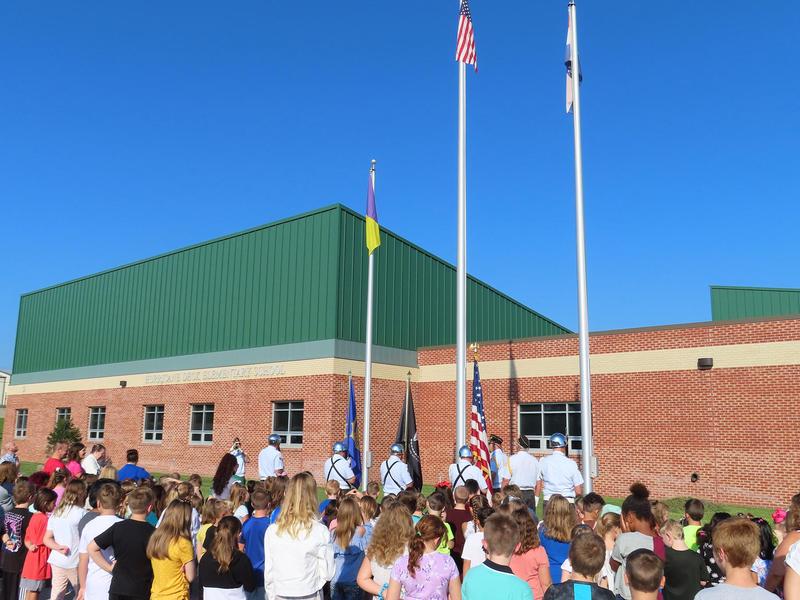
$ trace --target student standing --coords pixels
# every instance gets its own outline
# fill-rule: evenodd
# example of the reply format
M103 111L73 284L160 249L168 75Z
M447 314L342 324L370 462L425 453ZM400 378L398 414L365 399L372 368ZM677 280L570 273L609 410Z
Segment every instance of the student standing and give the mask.
M93 561L102 569L111 574L111 579L108 598L112 600L147 600L150 596L153 574L151 563L147 556L148 543L155 529L146 519L149 509L153 502L153 492L144 486L131 491L127 498L131 514L130 519L116 523L97 536L89 543L88 551ZM106 559L107 555L102 552L112 547L115 561L113 566Z
M625 578L626 586L631 592L632 600L656 600L659 596L659 591L664 585L664 561L652 551L645 549L639 549L630 553L626 562L625 571ZM729 600L739 600L735 597L730 597Z
M14 507L5 513L3 524L3 538L2 560L0 564L2 568L2 600L17 600L19 593L19 587L21 574L28 550L24 543L26 531L32 516L29 507L34 495L34 486L27 481L16 483L13 491Z
M191 538L192 505L188 502L174 499L164 512L159 526L149 539L146 556L150 559L153 572L153 581L151 589L151 600L189 600L189 585L196 575L196 568Z
M699 545L697 535L702 526L702 520L704 516L704 505L702 501L698 499L691 498L685 502L685 510L684 517L687 523L684 527L684 540L688 548L696 553L699 549Z
M381 599L388 589L391 570L398 557L408 554L408 546L415 534L410 513L404 505L398 502L388 503L384 501L380 518L376 524L373 534L358 574L357 580L360 588L371 595L372 600Z
M134 449L127 450L126 456L127 464L120 468L117 474L117 478L120 482L129 479L137 482L150 479L150 474L143 468L138 466L139 456L138 450Z
M45 584L51 577L51 567L48 560L51 551L43 542L46 532L50 513L54 510L57 497L54 491L47 488L40 488L37 493L34 502L35 513L31 518L25 534L24 543L28 550L23 567L20 582L20 598L23 598L23 591L25 600L38 600L39 594Z
M206 553L200 561L199 568L199 579L203 589L203 600L246 600L246 592L251 592L257 587L250 559L238 548L238 542L242 529L239 519L233 516L226 516L219 522L214 539Z
M88 547L91 542L113 525L121 520L116 514L120 503L121 497L119 486L111 483L106 483L101 486L97 494L97 499L99 510L99 515L85 526L80 538L79 549L79 563L78 572L81 591L80 596L86 600L108 600L111 578L111 574L101 568L96 561L90 559ZM105 550L104 555L106 562L114 562L114 550L112 546Z
M562 571L561 566L568 557L569 547L573 528L576 524L576 515L573 507L566 498L558 494L552 494L545 506L544 518L540 530L540 541L547 554L549 563L552 583L561 583L562 577Z
M251 562L256 582L256 588L251 592L247 592L248 600L265 600L264 577L265 549L264 542L266 531L270 523L269 520L268 509L270 501L269 496L264 490L256 489L251 496L252 516L242 525L242 537L245 546L244 550Z
M583 535L578 535L570 545L569 558L572 569L570 580L563 583L551 586L544 594L544 600L614 600L616 597L612 592L597 585L596 580L604 565L606 554L605 544L598 535L590 533Z
M541 545L537 527L526 508L521 507L513 511L510 515L515 521L519 530L519 544L514 550L509 565L516 576L527 582L531 590L534 600L541 600L545 592L552 583L547 553Z
M686 528L676 521L670 519L662 529L661 535L665 545L665 573L664 600L692 600L695 596L707 583L709 579L709 573L701 556L689 548L684 539Z
M351 497L346 497L341 501L337 515L337 525L331 537L335 565L334 575L331 581L331 594L332 600L359 600L361 595L357 582L357 575L364 557L364 552L367 546L366 531L362 523L362 516L357 501Z
M86 497L86 486L81 480L73 480L66 486L66 490L60 502L48 521L44 544L52 550L48 560L52 569L52 587L51 596L52 600L63 600L66 596L69 585L78 593L78 580L79 544L78 523L87 511L83 507Z

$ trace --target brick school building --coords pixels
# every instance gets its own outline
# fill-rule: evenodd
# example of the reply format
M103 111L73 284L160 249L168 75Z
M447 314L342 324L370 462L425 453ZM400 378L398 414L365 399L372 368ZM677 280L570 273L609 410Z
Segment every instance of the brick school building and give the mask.
M353 379L362 416L366 259L363 218L340 204L28 294L21 301L13 375L9 386L4 438L17 441L23 461L42 461L47 436L59 418L72 418L87 445L104 443L116 465L121 467L127 448L139 448L142 465L153 471L210 474L237 436L252 459L247 477L257 477L256 456L272 431L281 434L288 471L309 470L319 477L333 442L343 437L349 377ZM800 426L800 317L770 317L597 333L591 335L593 416L598 492L622 497L633 480L646 481L655 497L697 496L711 500L771 506L787 502L800 483L800 454L793 443ZM454 452L455 340L455 271L452 266L385 229L376 258L375 327L372 421L373 479L394 437L407 387L414 397L425 482L443 480ZM572 456L581 459L577 338L572 332L472 277L469 282L469 340L480 342L479 358L489 430L506 439L505 450L514 451L513 439L522 434L543 454L549 433L566 431Z

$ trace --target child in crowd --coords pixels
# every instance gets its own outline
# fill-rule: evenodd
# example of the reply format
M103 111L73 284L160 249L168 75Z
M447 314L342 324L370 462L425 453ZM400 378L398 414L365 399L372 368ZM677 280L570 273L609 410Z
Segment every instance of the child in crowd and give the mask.
M55 507L57 497L54 491L48 488L42 488L37 491L33 505L35 512L32 516L25 533L24 543L27 549L27 553L21 574L20 585L20 598L26 600L38 600L39 594L44 588L45 583L51 578L52 571L49 562L49 558L51 551L44 543L49 517Z
M462 579L471 568L481 565L485 560L485 552L483 547L484 533L483 529L486 521L495 511L489 506L479 508L473 511L473 526L475 531L470 534L466 537L462 554Z
M416 507L412 514L412 519L415 525L421 520L424 515L427 506L427 502L425 497L421 494L417 495L415 493Z
M756 558L751 568L757 579L758 586L764 587L766 583L766 579L774 558L775 548L775 539L773 531L769 524L765 519L756 517L751 519L759 528L761 548L759 554Z
M403 504L399 502L388 502L384 500L381 509L381 516L375 526L372 538L367 548L365 556L358 573L357 581L360 588L371 595L372 600L377 600L383 596L388 589L390 573L394 563L399 557L408 553L408 546L415 533L410 514Z
M593 533L592 528L585 524L579 522L573 529L571 533L571 545L577 537L588 534ZM567 557L561 566L562 576L561 582L569 581L573 572L570 559ZM601 575L599 572L595 581L599 586L601 579Z
M365 537L367 545L370 542L379 511L379 506L376 500L371 496L364 494L358 501L361 512L362 520L362 524L365 530Z
M663 594L665 600L692 600L695 596L707 583L709 579L708 571L702 558L698 553L689 549L684 538L686 528L676 521L670 519L661 530L661 534L665 547L665 584Z
M172 501L164 512L159 526L149 539L145 555L150 559L153 573L153 580L150 597L151 600L189 600L189 585L196 577L196 567L191 539L192 507L188 501L176 499Z
M582 515L580 515L581 523L587 525L594 530L596 523L600 517L601 510L605 504L604 498L595 492L591 492L582 498Z
M66 486L68 473L65 469L58 469L52 472L46 485L56 493L57 497L56 506L60 504L62 498L66 490Z
M204 600L246 600L246 593L253 592L257 584L251 563L247 555L239 550L238 543L242 528L241 522L234 516L226 516L218 523L215 537L208 550L199 563L199 580L202 587Z
M127 499L131 515L129 519L113 524L89 542L87 549L92 561L101 569L110 574L109 600L123 600L149 598L153 577L153 572L151 563L147 556L148 543L156 528L147 521L147 516L153 501L153 493L148 487L140 487L131 492ZM109 562L110 554L113 550L113 564Z
M52 568L51 600L64 600L70 584L76 594L78 590L78 574L77 570L79 559L78 551L79 547L78 523L87 511L83 508L86 497L86 491L85 484L79 480L73 480L68 484L61 500L58 504L48 522L43 544L52 550L48 560Z
M2 534L3 545L0 566L2 570L2 600L18 600L21 574L28 551L24 543L27 528L32 517L29 508L34 496L34 488L29 482L23 481L16 484L13 489L14 508L5 512L3 520Z
M196 537L195 551L198 558L202 558L205 551L203 547L209 529L213 526L224 516L222 508L217 506L223 502L210 496L205 502L201 514L201 524Z
M450 556L437 551L443 538L446 538L447 531L443 522L438 516L428 515L421 518L415 527L416 534L409 543L409 554L399 557L392 568L388 588L384 597L388 600L399 600L403 592L405 600L445 600L452 597L460 600L461 585L456 565Z
M761 550L760 534L758 526L746 518L739 517L728 519L718 524L713 532L713 545L714 555L725 577L725 582L699 592L696 596L697 600L712 600L716 599L737 600L777 600L777 596L758 586L752 577L751 567Z
M697 534L702 526L702 520L704 516L704 505L702 501L698 499L692 498L686 501L684 508L684 518L686 523L684 527L684 540L687 547L696 553L699 549L699 543L697 539Z
M658 500L651 500L651 508L655 522L655 531L660 534L662 528L670 519L669 508L665 503Z
M120 487L113 483L104 483L97 492L97 501L100 515L85 526L80 538L78 553L79 557L78 573L81 592L85 600L108 600L111 578L111 574L100 567L96 561L90 560L89 551L89 545L94 539L116 523L123 521L116 514L120 504ZM104 555L106 563L113 561L113 549L107 549Z
M659 596L659 591L664 585L664 561L656 555L652 550L640 549L632 551L627 559L625 567L625 580L626 586L631 592L631 600L656 600Z
M568 556L572 530L576 523L577 517L573 507L566 498L558 494L553 494L546 505L544 517L540 530L540 539L548 557L552 583L560 583L562 578L561 566Z
M569 580L549 587L544 593L543 600L614 600L616 596L610 591L599 586L596 581L604 565L606 554L605 542L597 534L589 532L588 534L577 536L570 545L569 556L572 572Z
M365 495L369 496L376 500L377 500L380 493L380 483L377 481L369 481L366 487Z
M785 522L788 512L782 508L778 508L771 514L774 526L773 528L776 540L776 545L778 545L782 542L786 532Z
M460 572L463 572L463 559L462 555L466 537L465 539L464 527L466 523L472 521L473 516L471 512L467 509L466 504L469 498L469 493L464 486L457 486L453 492L454 506L447 511L447 523L450 527L454 535L454 544L451 554Z
M484 539L487 555L484 563L470 570L465 577L462 591L464 600L481 600L487 598L502 600L529 600L533 598L532 592L527 582L514 575L509 565L520 538L519 521L506 514L493 514L487 519L484 528ZM526 511L519 511L524 512L524 516L536 528Z
M270 523L276 523L280 514L282 505L289 481L286 477L278 477L273 480L270 490L273 502L270 517Z
M603 539L606 549L606 556L600 579L600 585L605 588L615 593L614 582L614 572L611 568L610 563L611 554L616 540L621 532L621 518L619 514L608 512L600 517L595 526L595 533Z
M264 539L269 523L268 509L270 502L269 494L262 489L256 489L251 495L251 504L253 511L251 516L242 526L242 539L244 543L244 550L251 563L256 583L255 590L249 594L251 600L264 600L265 596L264 583L264 565L265 561L264 546Z
M541 545L537 525L530 516L526 505L521 505L510 513L519 528L519 543L513 552L509 564L513 573L527 583L530 588L534 600L541 600L545 590L549 588L552 582L550 574L548 557L544 549Z
M239 519L241 523L245 523L249 517L249 513L246 504L249 499L249 495L245 486L239 483L237 483L232 486L230 494L231 510L233 516Z
M699 552L704 561L709 574L708 586L714 586L725 581L725 577L713 553L713 533L717 525L731 517L730 513L722 512L718 512L713 515L709 523L702 527L697 533L699 548Z
M322 516L325 512L326 507L333 501L338 500L340 489L340 485L338 481L334 480L328 480L325 485L326 498L319 504L319 512Z
M331 537L335 568L334 575L330 583L332 600L343 600L358 599L360 592L357 583L358 571L363 561L365 551L367 546L366 531L362 524L361 508L355 498L347 496L340 501L337 517L337 526Z
M427 510L428 514L440 518L444 523L446 530L446 537L443 538L437 551L450 556L451 550L454 546L454 535L451 526L447 523L446 500L445 495L440 492L435 492L427 498Z

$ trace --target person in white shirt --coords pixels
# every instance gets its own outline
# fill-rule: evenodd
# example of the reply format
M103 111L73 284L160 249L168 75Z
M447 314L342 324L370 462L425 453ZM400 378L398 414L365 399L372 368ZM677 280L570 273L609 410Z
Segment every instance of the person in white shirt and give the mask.
M333 547L329 542L330 534L327 527L318 520L316 488L314 477L307 473L299 473L292 478L288 486L280 514L275 522L267 528L265 535L264 583L267 600L277 600L283 598L301 598L313 600L323 600L322 588L335 574Z
M74 591L78 591L78 581L79 543L78 524L87 511L82 508L85 501L86 493L85 484L79 480L72 480L67 486L61 501L48 520L47 527L43 540L43 544L52 550L48 559L52 569L51 596L52 600L65 600L70 584Z
M346 446L341 442L336 442L333 446L333 455L324 463L323 474L325 481L337 481L340 485L340 489L346 492L354 488L356 484L356 478L348 459Z
M783 586L784 596L786 600L800 600L800 542L797 542L790 547L785 559L786 573Z
M473 479L477 482L481 492L488 494L488 487L485 479L480 469L473 465L474 458L469 446L463 445L458 451L458 460L449 467L448 474L452 489L465 484L467 480Z
M490 469L492 476L492 485L494 489L500 489L501 485L501 471L507 466L508 458L502 448L503 439L494 434L489 437L489 447L491 452L490 457Z
M228 453L235 457L237 461L237 469L234 476L238 482L245 483L246 479L246 464L249 460L241 445L239 438L234 438L232 446Z
M539 462L539 473L534 496L538 497L543 493L545 504L553 494L560 494L572 503L577 495L582 495L584 481L577 464L566 456L567 441L566 436L560 433L555 433L549 437L549 445L553 451L551 455L543 457Z
M403 462L404 446L399 443L395 443L390 448L390 457L380 465L380 473L384 496L392 494L396 495L402 491L413 487L413 480L410 474L407 465Z
M81 462L81 466L87 475L99 475L106 458L106 449L104 445L100 444L96 444L91 447L91 452L87 454Z
M108 600L112 574L102 569L89 555L89 544L115 523L122 520L115 515L120 502L120 490L116 484L106 483L101 486L97 494L97 500L99 511L99 515L86 524L80 536L78 574L81 594L84 600ZM112 565L114 561L114 551L112 546L101 551L107 563Z
M259 477L262 482L269 477L278 477L286 475L283 457L280 451L280 446L281 440L278 434L273 433L268 438L268 446L261 450L258 457Z
M519 436L518 441L520 449L509 458L507 466L501 472L502 487L511 484L519 487L522 495L522 499L528 507L535 511L538 498L535 491L539 477L539 463L535 457L528 452L529 442L525 436Z

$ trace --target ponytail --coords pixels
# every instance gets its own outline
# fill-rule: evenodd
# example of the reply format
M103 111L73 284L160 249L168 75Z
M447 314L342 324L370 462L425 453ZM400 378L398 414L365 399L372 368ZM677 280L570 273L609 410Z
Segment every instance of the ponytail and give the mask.
M415 528L415 535L409 544L408 566L407 567L409 573L413 578L419 562L425 550L425 543L432 540L441 540L446 533L445 525L440 518L432 515L429 515L422 518L417 524Z
M231 516L226 516L221 519L216 528L216 534L210 546L209 551L211 555L219 565L218 572L223 573L228 572L231 564L235 555L238 550L238 541L241 530L241 524L238 518Z

